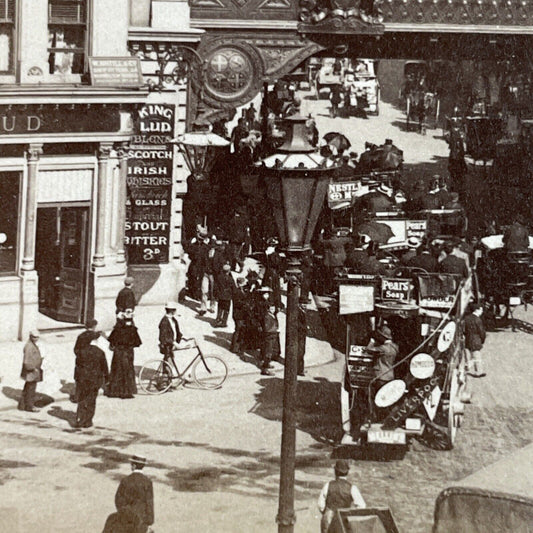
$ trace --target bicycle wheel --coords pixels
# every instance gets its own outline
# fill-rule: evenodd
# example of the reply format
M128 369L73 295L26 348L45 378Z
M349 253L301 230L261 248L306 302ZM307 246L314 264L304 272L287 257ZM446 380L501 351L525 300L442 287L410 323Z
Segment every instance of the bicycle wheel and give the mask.
M205 389L215 389L221 387L227 377L228 371L227 365L220 357L212 355L208 355L198 359L194 364L191 371L193 379L198 386Z
M146 362L141 369L139 375L139 384L143 391L149 394L155 395L164 393L169 389L172 383L172 378L173 374L171 366L163 360L159 359L154 359Z

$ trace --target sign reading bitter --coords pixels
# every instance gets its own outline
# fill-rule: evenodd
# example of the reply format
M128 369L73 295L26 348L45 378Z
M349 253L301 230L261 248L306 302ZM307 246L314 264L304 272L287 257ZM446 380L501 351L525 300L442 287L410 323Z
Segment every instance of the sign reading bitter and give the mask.
M174 128L175 106L163 104L145 106L139 111L138 124L138 136L133 136L133 142L140 140L141 144L132 144L128 153L128 167L127 186L128 192L126 230L126 243L128 247L128 257L130 264L156 264L168 262L169 254L171 210L172 202L173 146L170 142L173 136ZM158 132L166 135L144 135L148 132Z

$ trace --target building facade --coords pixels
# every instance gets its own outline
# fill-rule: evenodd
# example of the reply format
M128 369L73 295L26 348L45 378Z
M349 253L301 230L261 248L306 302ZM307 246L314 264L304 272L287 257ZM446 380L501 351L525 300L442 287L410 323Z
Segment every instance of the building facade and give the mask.
M22 338L45 317L58 322L83 323L95 316L105 325L113 320L115 295L120 288L127 269L127 253L124 243L128 146L134 131L138 109L145 103L147 92L142 86L137 63L128 55L129 0L1 0L0 5L0 314L0 339Z

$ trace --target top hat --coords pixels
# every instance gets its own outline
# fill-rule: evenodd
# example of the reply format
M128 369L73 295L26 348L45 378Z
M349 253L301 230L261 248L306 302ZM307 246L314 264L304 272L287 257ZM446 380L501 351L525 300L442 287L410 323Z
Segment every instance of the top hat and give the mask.
M124 279L124 285L126 286L130 286L132 285L134 281L133 277L132 277L129 276Z
M38 329L34 329L29 332L29 336L32 338L39 338L40 336L40 331Z
M168 301L165 305L165 309L173 310L177 310L177 303L172 301Z

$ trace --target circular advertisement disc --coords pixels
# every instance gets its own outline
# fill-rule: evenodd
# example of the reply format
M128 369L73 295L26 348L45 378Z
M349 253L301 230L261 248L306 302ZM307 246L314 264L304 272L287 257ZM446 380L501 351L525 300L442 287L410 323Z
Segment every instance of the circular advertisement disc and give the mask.
M449 348L452 343L455 336L456 326L455 322L448 322L444 327L441 332L439 336L437 344L437 348L440 352L444 352Z
M432 376L435 370L435 362L433 358L429 354L423 353L419 353L412 358L410 362L410 371L413 376L418 379L426 379Z
M381 407L387 407L397 402L404 394L406 390L406 385L404 381L400 379L396 379L389 382L381 387L376 394L375 398L375 402L376 406Z

